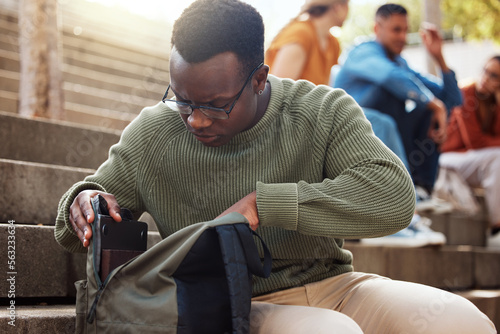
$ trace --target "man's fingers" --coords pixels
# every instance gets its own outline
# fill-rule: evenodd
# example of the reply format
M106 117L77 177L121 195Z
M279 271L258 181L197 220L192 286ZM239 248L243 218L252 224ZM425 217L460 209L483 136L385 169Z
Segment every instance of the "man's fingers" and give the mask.
M120 222L122 221L121 212L120 206L119 206L117 201L114 195L101 193L101 197L102 195L106 201L108 205L108 210L109 214L116 222Z
M114 202L114 205L109 205L108 208L110 215L116 222L121 222L122 218L120 212L121 212L120 208L116 202Z

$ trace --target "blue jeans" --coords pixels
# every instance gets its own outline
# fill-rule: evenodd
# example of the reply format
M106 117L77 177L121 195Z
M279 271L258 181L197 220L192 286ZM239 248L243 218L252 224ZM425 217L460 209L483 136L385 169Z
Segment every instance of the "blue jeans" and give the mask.
M371 122L374 133L386 146L398 156L405 166L410 173L410 168L402 140L396 123L393 118L389 115L380 112L374 109L368 108L363 108L366 118Z

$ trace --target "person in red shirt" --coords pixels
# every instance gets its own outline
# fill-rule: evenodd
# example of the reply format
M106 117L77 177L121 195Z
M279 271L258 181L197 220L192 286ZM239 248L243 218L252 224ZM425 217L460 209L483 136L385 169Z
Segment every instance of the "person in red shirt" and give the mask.
M496 55L486 62L480 78L477 82L461 88L464 99L463 105L453 109L447 129L447 139L441 147L440 166L454 170L472 187L481 187L485 189L486 204L493 233L500 243L500 188L500 55Z

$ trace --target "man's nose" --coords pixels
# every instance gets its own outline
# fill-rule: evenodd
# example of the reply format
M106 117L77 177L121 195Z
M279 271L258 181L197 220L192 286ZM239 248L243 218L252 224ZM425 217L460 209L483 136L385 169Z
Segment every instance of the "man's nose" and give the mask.
M194 129L199 129L206 128L212 125L213 121L213 120L206 116L198 109L194 109L192 113L188 116L187 121L190 126Z

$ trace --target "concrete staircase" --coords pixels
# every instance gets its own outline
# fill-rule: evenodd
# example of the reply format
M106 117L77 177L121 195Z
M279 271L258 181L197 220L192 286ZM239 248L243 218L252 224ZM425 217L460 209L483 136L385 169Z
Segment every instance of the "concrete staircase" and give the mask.
M168 73L168 29L140 18L132 24L128 12L117 15L116 11L90 3L75 0L62 2L63 24L63 67L67 117L66 122L24 118L17 115L19 75L19 58L17 52L17 17L15 0L0 0L0 143L0 248L0 267L4 275L0 282L0 328L2 333L73 333L75 320L75 295L74 282L85 277L85 254L69 254L55 242L53 235L57 205L61 196L72 184L90 174L107 158L109 147L118 141L122 128L145 106L157 103L167 85ZM453 214L432 217L438 229L447 235L451 245L413 249L364 246L355 242L347 242L345 247L353 252L356 270L376 273L393 278L426 284L458 293L472 301L500 327L500 250L484 248L484 227L474 223L474 219ZM15 264L12 269L7 267L9 253L7 247L10 235L15 235ZM149 216L142 218L150 224L149 246L154 245L160 239ZM98 19L94 13L101 13L110 20ZM15 316L15 327L8 326L11 316ZM15 310L9 309L11 301L15 301Z
M169 80L168 65L170 27L168 23L151 21L116 8L111 8L81 0L59 2L60 23L61 69L63 74L66 121L105 128L123 129L144 107L156 104L161 98ZM18 40L19 32L17 6L17 0L0 0L0 74L2 78L0 86L0 111L17 113L19 102L19 51Z

